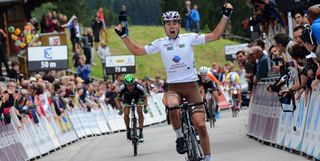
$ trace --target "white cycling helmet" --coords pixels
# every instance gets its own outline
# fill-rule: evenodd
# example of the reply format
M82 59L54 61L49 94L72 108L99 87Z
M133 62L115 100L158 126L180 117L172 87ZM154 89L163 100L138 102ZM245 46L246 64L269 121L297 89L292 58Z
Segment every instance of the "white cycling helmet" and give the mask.
M168 11L164 13L163 12L162 19L162 24L163 24L167 21L179 21L177 22L181 23L181 18L180 14L176 11Z
M204 66L201 66L199 69L199 74L207 74L208 72L208 68Z
M230 81L232 82L236 82L236 80L237 74L235 73L231 73L230 76Z

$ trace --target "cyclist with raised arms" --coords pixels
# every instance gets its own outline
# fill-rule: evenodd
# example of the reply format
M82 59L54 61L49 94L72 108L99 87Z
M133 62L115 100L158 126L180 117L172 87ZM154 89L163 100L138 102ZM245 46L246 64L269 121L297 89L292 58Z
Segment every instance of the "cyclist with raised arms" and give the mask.
M202 102L202 98L199 91L199 87L197 83L198 79L194 62L193 45L201 45L211 41L218 40L222 34L228 22L229 17L234 9L230 3L226 3L223 7L223 16L215 29L211 33L198 35L194 33L179 34L181 27L181 18L179 13L175 11L169 11L164 13L162 17L162 21L167 37L158 39L143 47L135 44L128 35L125 34L125 26L119 25L115 28L115 32L120 36L127 47L134 55L138 56L157 53L160 52L163 63L164 63L167 76L168 90L166 95L165 102L168 107L174 107L180 104L184 97L190 103ZM205 120L204 105L200 105L192 108L192 120L200 136L200 143L204 152L206 161L211 161L209 138L206 127ZM183 154L188 151L186 143L181 128L180 110L170 110L169 115L173 128L176 133L177 140L176 141L176 149L178 153Z
M199 79L198 83L201 88L200 89L203 98L206 99L206 96L207 92L210 92L213 98L216 103L216 106L211 108L216 112L218 111L218 100L219 94L217 86L209 76L209 75L211 72L209 74L209 68L205 67L206 66L201 66L199 69L198 75ZM208 113L209 109L205 109L208 111L206 111L207 115L207 119L209 120L209 115L208 117L209 111ZM210 100L205 100L208 101Z
M119 91L117 97L116 95L115 103L117 108L120 109L120 114L122 114L122 110L123 110L124 116L124 120L127 130L127 139L131 141L131 131L129 125L129 124L130 118L129 120L130 106L133 100L136 105L137 105L137 109L139 125L139 141L142 142L144 141L143 130L143 122L144 120L142 110L142 104L144 107L144 113L147 113L147 97L145 93L145 91L142 85L136 82L134 76L130 74L126 74L124 78L124 84L120 85ZM121 107L124 106L124 108ZM122 106L121 104L122 101Z

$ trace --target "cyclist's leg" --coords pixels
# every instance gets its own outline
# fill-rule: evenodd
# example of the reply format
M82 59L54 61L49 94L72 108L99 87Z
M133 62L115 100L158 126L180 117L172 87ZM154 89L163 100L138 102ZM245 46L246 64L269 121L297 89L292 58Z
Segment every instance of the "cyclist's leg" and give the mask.
M237 86L238 96L238 110L240 110L242 99L241 92L240 85Z
M124 117L124 121L127 129L129 129L129 124L130 120L129 119L130 107L127 107L123 108Z
M180 115L180 111L179 109L177 110L170 110L169 112L169 116L171 124L176 134L176 149L179 154L183 154L187 152L188 150L187 146L186 141L182 132ZM165 101L167 104L168 108L178 106L180 103L181 98L179 94L173 90L170 90L170 86L169 85L169 89L166 95ZM173 88L174 90L174 87Z
M192 120L196 129L198 130L199 135L200 139L200 143L202 147L203 151L205 155L210 155L210 149L209 138L206 127L205 120L205 113L203 105L199 105L201 106L196 106L196 108L192 109ZM194 84L189 84L188 87L184 88L185 91L183 93L188 101L189 102L201 102L202 100L202 98L198 89L198 87L197 83L192 83Z
M162 103L163 103L165 107L168 107L166 100L167 94L167 92L165 92L162 99Z
M144 119L142 111L142 107L141 106L137 106L137 111L138 115L139 119L138 117L139 123L139 128L142 129L143 127Z
M127 131L126 136L128 140L131 140L131 136L130 123L129 125L130 120L129 115L130 112L130 108L131 107L127 106L122 109L123 111L124 116L124 120L126 127Z
M211 100L206 100L207 102L205 106L205 108L206 118L208 122L210 117L208 116L210 116L210 112L209 107L210 109L209 105L209 101Z
M212 95L213 97L213 101L215 102L213 108L214 111L217 112L218 112L219 108L219 96L218 91L213 91Z
M166 95L165 101L168 107L168 108L178 106L180 103L181 98L178 94L177 92L169 90L166 94L165 97ZM169 115L172 127L176 130L177 129L181 128L181 127L180 110L171 110L170 112L169 110Z
M142 111L142 106L138 106L142 104L140 102L139 101L137 108L138 117L139 123L139 138L142 143L144 141L143 130L144 119Z

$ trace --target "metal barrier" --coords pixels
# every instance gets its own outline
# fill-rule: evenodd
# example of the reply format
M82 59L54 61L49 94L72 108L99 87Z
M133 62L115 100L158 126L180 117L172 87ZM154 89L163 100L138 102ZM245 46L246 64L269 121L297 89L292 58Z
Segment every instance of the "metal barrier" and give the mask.
M6 124L0 121L0 161L15 161L28 160L41 157L62 147L86 137L112 133L122 131L126 129L122 116L118 115L118 111L114 109L110 106L101 101L99 109L88 112L76 107L72 108L72 110L67 110L60 116L36 116L39 118L39 122L35 123L28 117L24 118L23 124L20 122L15 112L11 112L11 124ZM166 119L165 107L162 103L163 94L159 93L148 97L148 113L144 115L145 120L144 123L145 126L151 125L165 121Z
M252 137L265 142L297 152L301 154L306 154L307 156L311 156L315 159L320 159L320 91L316 90L309 93L305 92L299 97L296 96L296 109L293 113L289 112L283 112L279 100L277 93L271 93L267 91L267 86L275 82L275 78L268 78L259 83L254 89L252 98L249 107L250 109L247 130L247 134ZM282 106L293 106L283 104Z

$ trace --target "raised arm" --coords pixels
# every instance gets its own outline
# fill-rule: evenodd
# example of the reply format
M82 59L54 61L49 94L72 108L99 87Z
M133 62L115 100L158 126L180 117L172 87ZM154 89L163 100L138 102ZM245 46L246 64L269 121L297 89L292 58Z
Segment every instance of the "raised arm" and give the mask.
M115 28L115 31L123 41L128 49L132 52L135 56L146 55L147 53L144 48L144 47L139 46L137 45L133 42L131 40L125 32L125 27L120 24Z
M224 4L223 9L223 16L220 21L218 25L216 27L212 32L205 35L205 41L208 42L216 40L218 40L224 31L225 28L228 23L229 17L231 14L233 10L233 6L229 3L225 3L227 4Z

